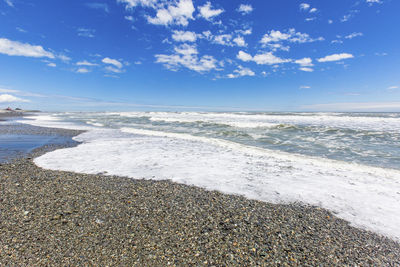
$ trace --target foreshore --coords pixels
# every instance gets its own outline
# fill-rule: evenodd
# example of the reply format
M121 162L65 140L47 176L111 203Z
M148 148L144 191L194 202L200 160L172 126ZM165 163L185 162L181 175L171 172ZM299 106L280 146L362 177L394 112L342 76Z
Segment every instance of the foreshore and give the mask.
M44 146L35 150L30 154L0 165L0 266L84 265L119 266L165 266L169 265L186 266L244 266L287 265L291 266L318 265L400 266L400 244L388 238L352 226L323 209L300 204L282 205L272 204L206 190L196 187L164 181L137 180L123 177L79 174L68 172L45 170L36 166L32 159L51 150L78 144L71 141L61 144ZM47 135L51 134L73 137L81 132L76 131L28 126L0 126L9 133Z

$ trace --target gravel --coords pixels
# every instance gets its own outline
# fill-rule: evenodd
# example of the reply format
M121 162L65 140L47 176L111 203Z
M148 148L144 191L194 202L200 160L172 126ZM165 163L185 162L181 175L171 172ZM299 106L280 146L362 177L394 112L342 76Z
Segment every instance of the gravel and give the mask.
M345 221L336 217L326 210L301 204L279 205L246 199L240 196L223 194L215 191L207 191L201 188L164 181L137 180L123 177L81 174L40 169L31 159L56 148L77 145L73 141L62 145L48 145L36 150L28 156L0 165L0 266L84 265L119 266L166 266L170 265L185 266L263 266L268 265L289 266L342 265L400 266L400 244L374 233L352 227ZM33 127L27 131L48 132L70 136L76 135L78 131Z

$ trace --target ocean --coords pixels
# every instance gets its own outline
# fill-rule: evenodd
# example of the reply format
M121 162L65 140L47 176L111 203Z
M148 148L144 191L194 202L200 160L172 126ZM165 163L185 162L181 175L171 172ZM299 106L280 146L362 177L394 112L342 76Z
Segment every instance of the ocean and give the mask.
M67 112L63 113L44 113L20 122L38 126L88 130L73 139L83 143L76 147L57 150L35 159L35 163L44 168L94 174L101 173L111 175L125 176L137 179L168 180L231 194L239 194L249 198L275 203L303 203L328 209L337 216L348 221L354 226L364 228L400 241L400 113L314 113L194 112Z

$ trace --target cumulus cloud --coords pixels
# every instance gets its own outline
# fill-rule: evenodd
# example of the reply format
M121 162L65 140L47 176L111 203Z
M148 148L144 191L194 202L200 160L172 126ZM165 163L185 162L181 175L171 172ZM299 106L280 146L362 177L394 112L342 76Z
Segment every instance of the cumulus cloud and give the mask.
M133 8L139 5L141 6L148 7L155 7L155 6L158 1L159 0L117 0L117 2L121 3L126 4L126 8L129 9Z
M282 32L278 30L272 30L268 32L270 33L265 34L259 42L265 46L271 43L277 43L285 41L287 42L294 43L305 43L319 41L323 41L324 37L312 38L306 33L296 32L297 31L293 28L292 28L285 32Z
M304 58L297 60L294 61L295 63L301 65L299 66L308 67L313 66L312 61L312 59L307 57L305 58Z
M318 11L318 9L316 8L311 8L309 12L312 13L314 13Z
M243 37L239 36L237 36L237 37L233 39L233 41L237 46L242 47L246 47L247 45Z
M88 73L91 71L86 68L79 68L75 71L78 73Z
M35 58L45 57L53 59L55 58L55 55L51 52L47 51L41 46L37 45L33 45L26 43L22 43L17 41L13 41L5 38L0 38L0 53L12 56L14 56L37 57Z
M264 53L258 54L253 57L253 61L257 63L258 64L264 64L269 65L278 64L290 62L292 61L289 59L283 59L276 56L271 53L273 52L266 52L268 53Z
M242 4L238 7L237 11L241 13L243 15L245 15L251 13L253 11L253 7L249 4Z
M125 19L129 21L133 22L134 20L133 16L124 16Z
M315 71L311 68L307 67L303 67L299 68L299 70L307 72L311 72Z
M310 7L310 5L306 3L301 3L299 6L300 10L308 10Z
M102 62L106 64L110 64L113 65L119 69L121 69L123 66L123 64L119 61L115 59L113 59L106 57L107 58L103 58Z
M212 6L210 2L206 2L206 4L198 7L200 14L200 16L206 19L206 20L210 20L214 17L219 15L225 11L222 9L212 9Z
M78 36L91 38L95 37L95 30L93 29L82 28L78 28L77 31Z
M340 54L334 54L326 56L322 58L317 59L318 62L326 62L337 61L345 59L353 58L355 57L351 54L347 53L342 53Z
M14 96L9 94L1 94L0 97L0 103L4 103L19 102L31 102L28 100L17 97Z
M383 2L380 0L366 0L367 3L372 4L376 3L380 4Z
M363 36L363 33L359 32L355 32L353 33L352 33L344 37L346 39L352 39L356 37Z
M251 55L245 52L241 51L239 51L237 57L239 59L246 62L249 61L250 61L254 58Z
M197 39L197 34L193 32L189 31L180 31L174 30L176 31L173 31L172 39L176 41L177 42L195 42Z
M169 2L161 7L159 6L156 8L157 12L155 17L147 16L147 21L152 24L168 26L166 25L176 25L187 26L190 19L194 19L192 15L195 10L193 5L192 0L179 0L179 2ZM143 1L150 5L151 3L147 1ZM141 1L132 1L135 2L143 2Z
M105 69L106 71L116 73L122 73L125 71L119 68L116 68L112 66L106 66Z
M283 59L276 56L271 53L273 52L268 52L256 54L255 56L251 56L251 55L245 52L241 51L239 51L237 55L237 58L243 61L253 61L258 64L261 65L271 65L285 63L293 61L290 59Z
M56 64L51 62L47 64L47 66L52 67L56 67Z
M255 74L251 69L240 66L238 66L238 69L234 70L234 73L228 74L227 77L230 78L236 78L246 76L255 76Z
M81 61L80 61L75 64L78 66L96 66L99 64L92 63L85 60Z
M189 69L200 73L207 72L214 69L217 69L217 61L214 57L207 55L200 57L199 58L196 46L192 45L184 44L179 46L175 47L175 53L170 55L160 54L155 55L156 59L156 63L162 64L168 69L173 71L177 71L181 67L185 67Z
M247 28L249 29L241 30L237 30L234 32L239 33L243 35L251 35L252 33L252 28Z
M214 43L222 45L228 45L232 46L232 43L230 42L232 38L232 35L230 34L220 34L222 35L218 35L214 36L213 41Z

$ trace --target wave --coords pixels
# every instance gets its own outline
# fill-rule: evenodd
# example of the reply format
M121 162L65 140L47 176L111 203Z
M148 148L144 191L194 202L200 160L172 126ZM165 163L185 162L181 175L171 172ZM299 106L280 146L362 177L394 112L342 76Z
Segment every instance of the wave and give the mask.
M88 131L74 138L83 143L76 147L57 150L46 154L34 160L37 165L44 168L93 174L104 172L112 175L161 180L168 179L176 182L198 186L211 190L218 190L226 193L243 195L249 198L275 203L301 202L322 207L330 210L353 225L377 232L400 241L400 209L400 171L394 169L374 167L354 163L284 152L241 144L237 142L205 136L198 136L191 133L182 133L126 127L119 129L111 129L80 125L48 117L38 117L28 123L40 126L80 129L85 126ZM280 124L276 127L291 128L290 124Z

